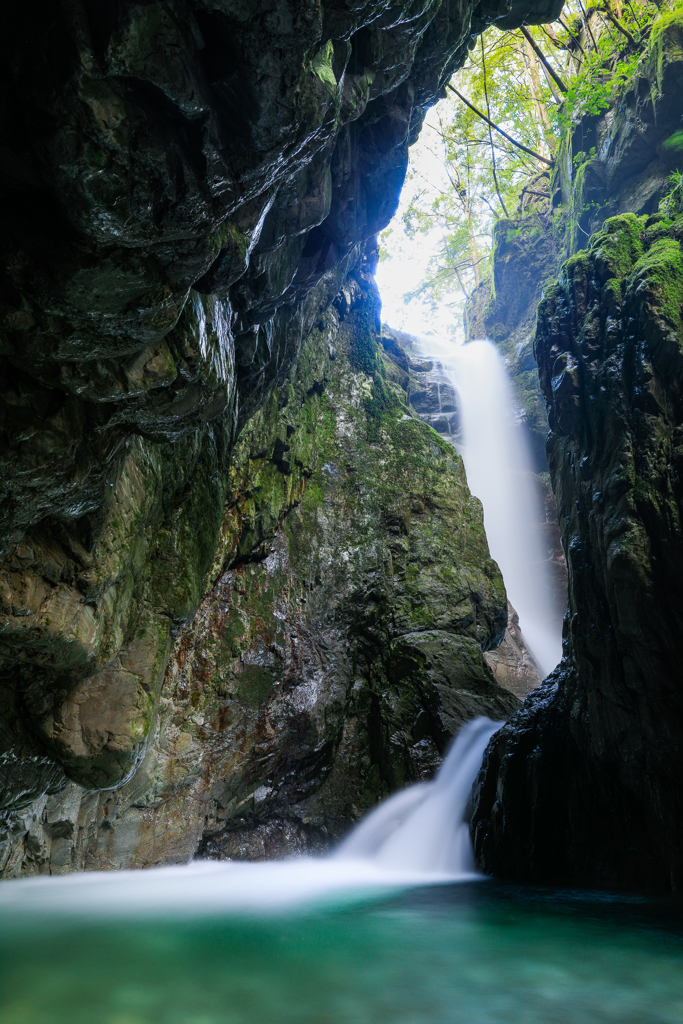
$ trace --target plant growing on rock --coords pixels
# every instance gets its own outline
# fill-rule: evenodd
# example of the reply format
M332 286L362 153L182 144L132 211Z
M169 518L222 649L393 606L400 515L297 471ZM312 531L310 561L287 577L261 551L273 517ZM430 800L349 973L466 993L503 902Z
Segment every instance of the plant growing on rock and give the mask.
M571 0L553 26L526 26L510 32L493 27L484 33L446 95L431 114L408 178L411 194L403 209L403 227L409 240L435 232L440 238L423 276L405 298L421 297L434 307L445 300L460 308L476 287L489 277L493 221L535 209L543 215L549 208L551 168L565 152L567 139L583 120L597 117L609 109L638 72L651 39L683 5L677 0L656 5L650 0L605 0L587 9L579 0ZM572 157L574 180L581 165L595 156L595 148L588 145ZM392 227L384 234L384 249L391 246Z

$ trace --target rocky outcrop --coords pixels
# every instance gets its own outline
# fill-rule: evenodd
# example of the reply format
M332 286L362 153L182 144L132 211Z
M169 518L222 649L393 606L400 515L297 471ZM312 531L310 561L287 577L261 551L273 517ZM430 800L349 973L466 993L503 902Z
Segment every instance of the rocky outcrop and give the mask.
M0 869L6 874L145 866L202 857L257 858L325 848L382 796L407 783L432 776L452 735L464 721L481 714L506 719L519 705L514 695L497 684L481 653L499 643L506 625L506 599L500 572L489 556L479 502L469 494L460 457L408 405L401 368L374 337L379 304L369 262L355 265L340 294L311 333L294 374L246 425L232 454L216 581L194 619L175 638L142 764L124 785L95 793L74 782L7 817L0 841ZM102 728L103 718L91 714L92 729Z
M231 452L240 430L284 387L304 346L360 256L359 244L387 223L397 203L411 143L426 112L482 27L496 19L542 21L555 13L555 2L471 5L450 0L378 0L364 4L176 0L172 3L80 0L58 5L31 0L6 12L2 37L2 272L0 294L0 802L9 808L56 795L67 779L94 791L129 784L155 732L165 668L172 647L221 573L235 535L224 525L224 504L234 499Z
M680 584L683 554L681 539L681 421L683 269L683 217L625 215L609 220L587 249L570 258L540 307L536 346L550 420L548 451L569 573L569 609L566 621L566 655L561 666L491 743L480 778L473 828L478 855L489 871L517 879L680 889L683 882L683 850L680 827L683 810L683 720L678 643L683 617Z
M429 356L429 342L383 324L381 343L400 373L395 377L405 391L412 410L442 436L447 443L459 450L461 436L457 393L452 378L443 362ZM484 657L499 684L521 698L541 683L540 671L520 629L516 610L508 603L507 625L501 642L494 648L485 651ZM560 607L564 604L566 593L566 572L557 525L556 505L546 477L536 479L540 500L536 503L543 517L534 527L544 534L545 545L553 564L555 593Z
M535 471L540 474L546 471L545 440L548 428L546 406L540 389L533 342L537 308L547 282L555 276L560 259L562 241L546 210L532 209L515 218L498 220L493 225L492 278L478 286L466 306L465 324L467 341L487 337L498 346L505 358L518 410L518 419L527 440Z
M559 282L549 285L539 309L535 344L542 388L549 410L548 456L569 575L564 662L492 742L476 787L473 831L478 857L487 870L521 880L679 889L683 879L683 849L680 844L682 707L675 649L681 613L678 580L681 549L677 440L680 429L679 378L682 297L680 195L677 189L655 213L678 157L680 79L683 72L680 14L659 19L637 76L616 106L592 125L598 152L574 170L570 158L559 161L554 199L573 202L564 233L566 252L583 246L582 239L610 209L635 211L607 220L584 251L577 251L561 268Z
M427 423L450 443L456 443L459 433L458 401L456 391L444 364L429 353L423 340L383 324L381 341L391 360L402 372L396 379L404 389L410 406L423 422Z
M518 614L508 601L508 622L503 639L498 647L484 653L484 658L499 685L523 699L543 681L542 673L532 653L520 628Z

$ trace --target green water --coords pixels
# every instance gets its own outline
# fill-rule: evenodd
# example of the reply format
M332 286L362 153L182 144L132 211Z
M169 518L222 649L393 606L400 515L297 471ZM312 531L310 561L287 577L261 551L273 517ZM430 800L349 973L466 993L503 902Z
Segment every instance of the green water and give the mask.
M630 900L582 894L510 889L488 882L441 886L272 916L177 917L89 921L0 919L0 1023L7 1024L350 1024L537 1024L683 1023L683 909L677 903Z

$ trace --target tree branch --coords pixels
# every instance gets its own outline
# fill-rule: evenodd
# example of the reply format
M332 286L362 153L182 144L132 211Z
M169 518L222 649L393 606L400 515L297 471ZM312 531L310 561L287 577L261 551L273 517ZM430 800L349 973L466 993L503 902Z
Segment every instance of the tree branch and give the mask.
M446 87L451 90L459 99L481 119L488 124L509 142L516 147L535 159L540 161L550 167L553 167L553 161L548 159L527 147L510 136L493 122L460 93L449 82Z
M604 13L617 30L628 40L629 44L635 48L637 45L636 41L632 35L613 14L607 4L598 10Z
M568 90L566 85L554 70L531 34L525 26L521 26L521 31L529 43L544 67L562 93L567 93Z
M574 35L566 24L558 16L557 20L560 25L566 31L570 37L576 44L580 51L585 57L585 51L579 40L577 36Z
M583 22L587 38L589 37L592 41L595 52L599 52L595 38L592 32L584 6L580 0L577 0L579 8L581 12Z
M495 189L505 217L508 219L509 215L500 191L496 168L496 161L492 133L490 117L490 109L487 86L484 41L483 33L480 37L482 57L483 80L489 127L489 137L492 160L492 166Z
M541 29L546 36L556 48L565 51L567 51L568 48L566 44L560 42L548 29L545 25L539 25Z

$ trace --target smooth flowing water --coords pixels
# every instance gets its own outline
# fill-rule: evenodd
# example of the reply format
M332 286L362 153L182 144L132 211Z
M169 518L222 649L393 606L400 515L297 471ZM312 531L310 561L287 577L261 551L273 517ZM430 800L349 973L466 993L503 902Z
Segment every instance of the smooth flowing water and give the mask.
M501 569L509 598L519 615L521 629L544 675L551 671L561 659L562 609L559 605L554 589L541 525L544 517L524 433L515 427L512 393L501 356L495 345L484 340L451 347L444 354L445 366L458 393L462 441L462 449L470 490L483 502L486 533L491 553Z
M72 875L64 878L36 878L0 883L0 1024L389 1024L515 1024L600 1022L678 1024L683 1018L683 920L676 904L587 894L507 888L474 875L464 819L473 779L496 723L481 718L463 728L435 781L400 792L369 815L332 856L261 864L203 862L148 871Z
M316 905L304 904L283 913L208 913L203 909L141 911L76 919L51 916L19 921L0 917L0 1021L4 1024L382 1024L679 1024L683 1018L683 932L676 907L577 893L506 889L488 881L444 885Z

